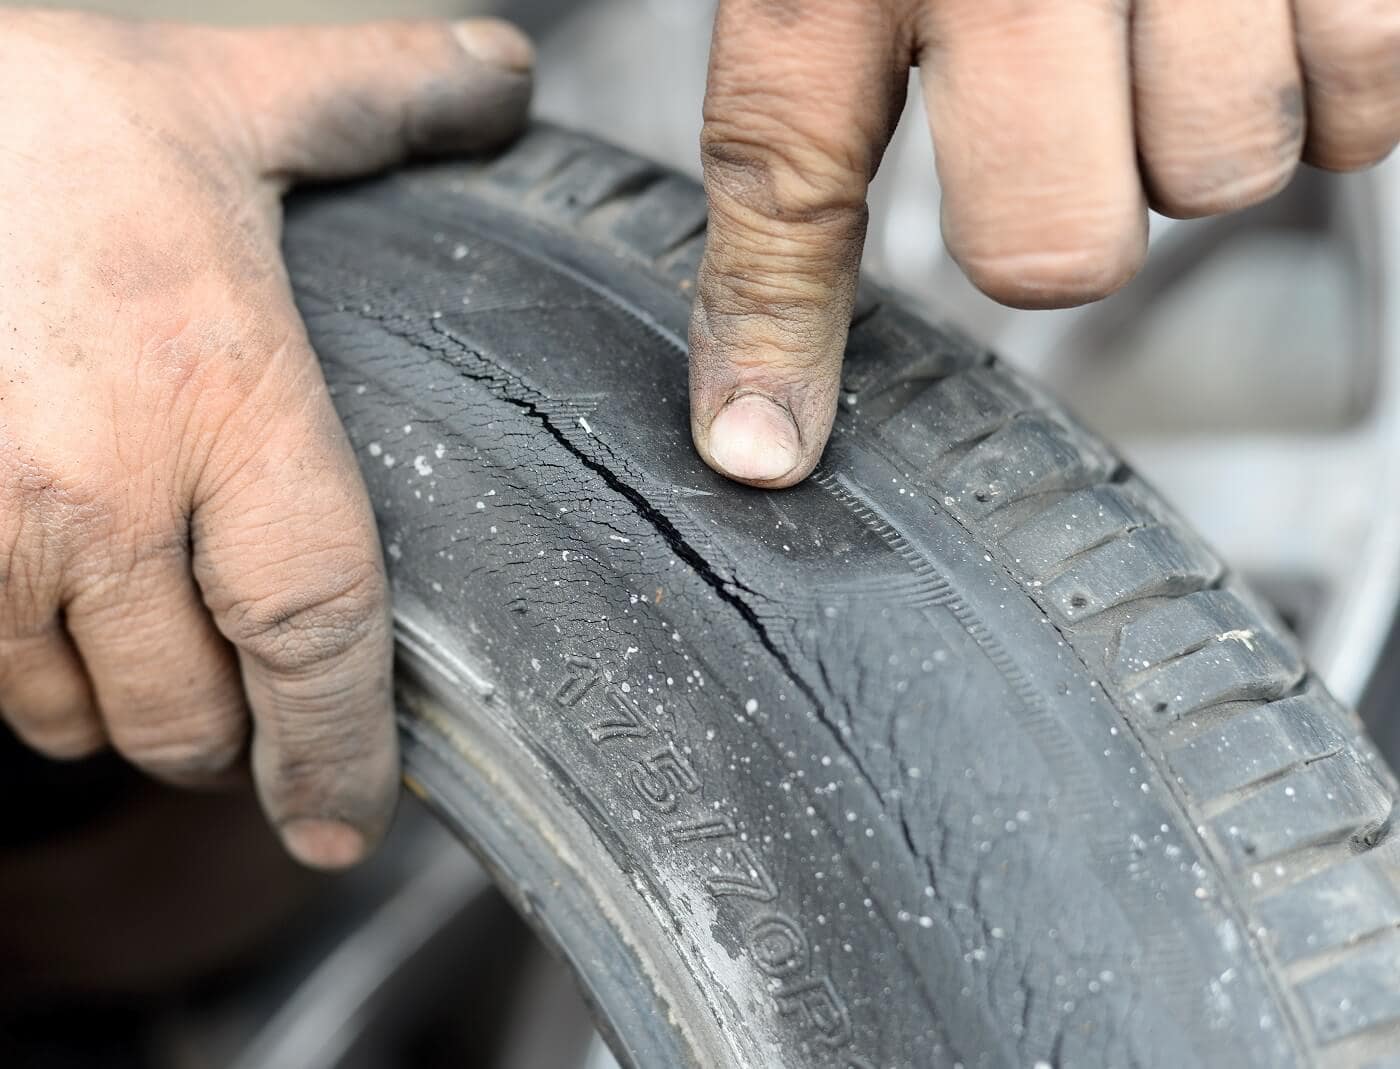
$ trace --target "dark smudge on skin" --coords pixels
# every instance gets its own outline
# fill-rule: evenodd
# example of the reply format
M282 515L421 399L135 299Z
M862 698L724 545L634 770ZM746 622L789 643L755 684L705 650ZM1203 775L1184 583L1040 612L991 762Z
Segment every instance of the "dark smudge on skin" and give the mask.
M521 128L528 110L532 89L532 76L526 72L477 71L465 79L437 79L421 94L406 119L405 141L408 151L422 156L482 151L500 146Z
M440 77L415 96L406 113L385 116L383 102L371 93L337 93L317 101L317 114L299 119L305 129L317 131L321 143L303 147L300 154L306 162L299 162L295 150L285 166L292 177L311 177L364 170L365 161L378 154L379 165L392 165L400 154L420 157L441 156L483 151L500 146L521 129L530 103L533 77L522 72L502 72L467 59L459 75ZM401 153L388 154L395 148L371 132L382 130L387 122L400 123Z

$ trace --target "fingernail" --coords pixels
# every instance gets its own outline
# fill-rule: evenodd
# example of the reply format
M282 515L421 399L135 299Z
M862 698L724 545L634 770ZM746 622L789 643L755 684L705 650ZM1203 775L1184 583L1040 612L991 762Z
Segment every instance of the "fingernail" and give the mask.
M798 466L801 456L799 431L790 413L771 399L760 394L750 393L732 398L716 417L710 427L708 445L711 458L722 472L736 479L755 482L767 482L782 478Z
M327 869L342 869L355 864L362 859L365 852L365 839L361 833L349 825L340 821L319 819L298 819L285 823L281 829L283 840L290 853L301 863L314 868Z
M509 23L495 19L472 19L453 23L453 31L464 50L485 64L517 73L527 73L533 69L535 58L534 48L525 35Z

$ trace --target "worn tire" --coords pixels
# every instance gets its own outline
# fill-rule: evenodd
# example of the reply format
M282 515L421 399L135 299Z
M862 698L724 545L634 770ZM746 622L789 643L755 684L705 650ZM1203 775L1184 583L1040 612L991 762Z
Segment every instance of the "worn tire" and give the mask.
M297 294L374 499L395 591L408 782L486 859L506 893L576 970L622 1060L633 1067L1241 1066L1400 1065L1400 896L1390 826L1395 784L1352 717L1309 675L1285 629L1120 460L1040 391L964 338L879 295L865 295L852 330L837 428L820 470L800 488L771 494L731 485L703 467L689 443L684 342L690 290L703 241L704 199L695 184L612 147L540 127L495 160L444 164L297 199L289 210L286 247Z

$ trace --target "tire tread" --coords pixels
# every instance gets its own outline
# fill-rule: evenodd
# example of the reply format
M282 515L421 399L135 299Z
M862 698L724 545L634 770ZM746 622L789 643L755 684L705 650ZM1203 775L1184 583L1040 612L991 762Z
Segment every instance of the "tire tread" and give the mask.
M1236 588L1218 559L1157 496L1039 389L941 323L939 347L928 346L928 326L905 310L866 291L850 339L837 436L854 436L893 457L986 546L1095 675L1174 792L1288 994L1298 1026L1330 1064L1382 1064L1359 1058L1357 1041L1400 1024L1400 865L1390 839L1396 783L1374 754L1356 720L1307 674L1295 643L1277 619ZM506 155L477 172L486 195L527 201L552 222L604 238L619 255L635 258L688 294L705 245L703 190L690 179L661 174L645 161L566 132L537 127Z

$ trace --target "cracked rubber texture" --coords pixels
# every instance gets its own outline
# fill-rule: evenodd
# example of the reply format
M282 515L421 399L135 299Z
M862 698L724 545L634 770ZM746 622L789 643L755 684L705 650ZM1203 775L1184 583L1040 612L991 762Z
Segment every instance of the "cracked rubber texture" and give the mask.
M393 580L402 647L401 704L410 782L479 850L523 911L577 970L621 1057L632 1065L807 1067L1384 1065L1400 1042L1400 860L1389 838L1396 786L1356 722L1308 672L1283 627L1119 459L1046 396L966 339L871 291L863 295L852 332L836 434L815 477L794 490L768 494L729 484L701 465L689 444L684 339L691 279L703 244L704 198L690 181L577 135L541 126L495 160L445 164L293 201L286 245L296 291L374 500Z

